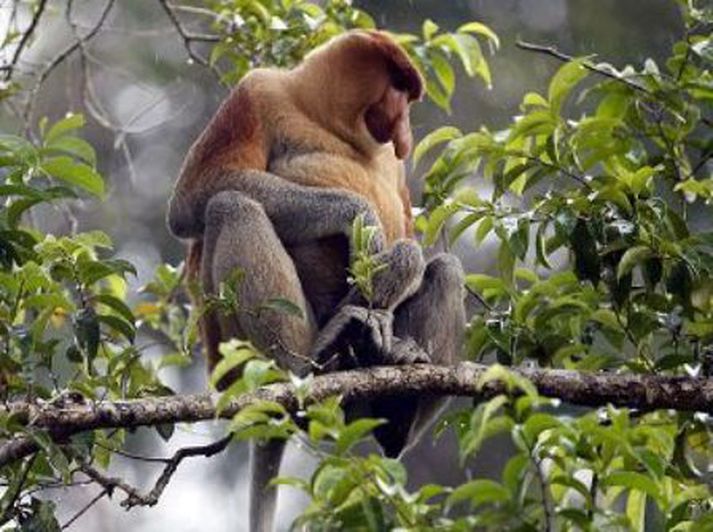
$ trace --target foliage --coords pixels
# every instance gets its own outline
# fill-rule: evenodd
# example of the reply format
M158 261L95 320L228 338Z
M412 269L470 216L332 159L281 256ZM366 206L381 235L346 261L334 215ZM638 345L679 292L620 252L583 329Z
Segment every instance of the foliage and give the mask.
M373 293L373 279L376 274L386 268L387 264L379 264L372 252L374 244L374 240L377 234L378 229L377 227L365 225L364 215L360 215L353 221L352 233L350 239L351 243L350 258L351 256L349 272L348 282L357 287L359 291L365 298L368 302L372 303Z
M126 301L126 276L136 272L129 262L106 256L113 243L105 233L93 231L58 237L41 232L22 222L38 209L47 206L61 206L62 200L88 194L100 197L104 196L104 182L95 169L94 149L75 132L85 123L81 115L69 115L50 127L42 122L40 141L33 143L19 137L3 136L0 140L4 183L0 188L4 203L0 216L0 335L3 347L0 357L0 391L4 401L21 398L50 401L114 399L171 393L156 377L156 368L142 357L141 348L135 345L137 321ZM2 520L16 519L18 523L52 530L53 503L33 498L23 499L18 496L20 490L55 477L69 481L73 472L71 453L59 446L44 432L25 427L4 414L1 421L3 439L21 433L35 440L43 451L30 461L9 466L2 472L10 487L0 500ZM125 431L84 435L71 445L84 454L94 446L94 458L105 465L110 457L96 445L121 446Z
M221 82L232 85L252 68L268 66L290 67L296 64L311 50L338 34L349 29L373 29L376 25L369 14L352 6L351 0L331 0L323 6L304 0L252 0L244 2L235 2L231 0L212 0L208 3L218 15L213 26L221 41L213 47L210 57L210 64L219 68ZM450 111L450 101L455 88L455 72L451 63L458 58L468 77L478 76L490 87L491 77L488 65L476 36L484 38L492 50L499 46L498 37L486 26L478 21L464 24L454 32L442 32L432 20L424 21L421 35L395 34L396 39L407 51L425 78L427 96L439 107Z
M344 418L339 398L308 402L311 379L291 376L246 343L234 339L220 347L224 357L212 376L213 386L229 373L241 375L219 398L219 410L237 396L274 382L290 381L297 389L301 410L292 418L281 404L261 400L236 414L228 428L239 439L287 438L299 434L320 462L310 479L284 478L275 481L306 492L311 502L293 526L316 530L471 530L475 529L556 530L699 530L713 527L710 485L711 423L708 415L666 411L642 412L608 407L574 410L537 394L532 385L505 368L526 363L569 369L710 375L713 360L713 235L708 217L713 196L713 68L713 12L692 2L680 1L686 31L663 66L647 60L642 67L617 68L585 57L566 61L552 78L546 95L530 92L523 99L520 116L505 130L467 133L445 126L425 136L414 151L414 164L430 163L425 173L424 213L417 220L425 246L448 245L459 239L497 248L497 275L469 274L466 283L483 307L472 316L466 349L470 359L494 362L481 384L504 380L509 392L448 415L437 429L455 433L463 465L486 452L490 441L511 441L512 452L499 478L474 478L458 486L408 486L405 468L397 461L364 452L362 443L381 420ZM39 139L0 136L0 197L0 392L4 401L23 400L65 403L173 394L158 378L160 368L190 364L198 317L181 298L182 269L161 265L139 296L127 293L126 277L136 274L131 263L112 257L110 236L95 230L59 236L43 234L34 218L50 208L67 214L81 198L107 196L93 148L78 133L84 118L75 113L53 124L41 122ZM209 62L230 85L258 65L291 66L329 37L351 27L374 27L372 17L343 0L315 4L300 0L206 1L218 39ZM125 430L95 431L58 443L49 434L1 415L0 437L28 436L42 451L1 469L6 488L0 499L0 526L17 530L59 530L54 502L37 494L45 487L72 483L84 462L107 467L114 451L123 449ZM474 21L448 33L426 20L419 35L396 35L424 74L429 100L448 112L455 87L454 62L489 86L492 78L480 42L497 49L499 38L487 27ZM355 221L353 280L368 296L371 276L379 269L369 255L373 231ZM211 303L228 312L241 311L232 282ZM173 352L160 358L147 356L150 340L159 336ZM486 178L494 190L487 200L473 187L476 175ZM287 300L270 300L264 307L283 312L296 312ZM162 437L171 438L172 427L156 427Z

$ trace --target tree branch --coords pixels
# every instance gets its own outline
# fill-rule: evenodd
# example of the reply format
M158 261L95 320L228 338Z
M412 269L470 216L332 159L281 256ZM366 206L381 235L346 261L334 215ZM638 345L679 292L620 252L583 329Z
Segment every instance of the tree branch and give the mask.
M109 13L116 0L107 0L102 10L98 19L90 31L81 37L75 39L75 41L51 60L39 74L32 88L23 112L23 118L26 124L26 129L29 129L36 98L42 86L51 73L71 55L96 36L106 20Z
M610 71L597 66L587 60L581 65L586 69L603 76L622 83L638 91L651 95L652 93L649 89L627 78ZM574 57L560 51L554 46L534 44L518 40L515 45L521 49L545 54L565 62L574 61Z
M192 45L195 42L220 42L220 37L216 35L204 34L196 34L188 32L183 26L174 11L174 7L168 3L168 0L158 0L163 9L183 41L184 47L190 59L204 67L209 68L220 80L220 75L209 61L194 51Z
M585 61L581 65L589 71L619 82L635 90L652 97L658 97L655 92L640 84L620 74L601 67L589 61ZM541 45L518 40L515 45L521 49L528 51L545 54L564 62L569 62L575 59L575 57L560 51L556 47L548 45ZM709 127L713 127L713 120L707 117L702 116L699 120ZM678 79L673 81L679 81Z
M40 0L34 13L28 28L25 30L9 64L3 67L5 71L5 80L10 80L21 56L31 37L45 9L48 0Z
M201 456L208 458L223 451L232 440L232 436L228 435L212 443L205 445L181 448L170 458L165 459L166 465L150 491L144 495L137 489L125 482L120 478L107 476L89 464L83 464L80 468L82 472L105 489L111 495L117 487L126 494L126 498L120 505L128 510L135 506L153 506L157 504L164 490L183 459L188 457Z
M647 410L668 409L713 413L713 379L697 377L677 377L634 374L588 373L563 370L514 368L514 372L528 378L543 396L558 398L570 404L594 407L609 405ZM207 393L110 402L106 401L64 407L45 403L15 402L0 409L0 415L10 415L29 429L45 429L55 441L62 443L71 435L88 430L114 428L130 428L180 422L194 422L215 419L216 411L212 394ZM313 401L340 394L345 400L371 399L381 395L407 395L468 396L483 400L505 391L503 383L492 382L483 387L479 386L480 379L489 366L468 362L463 362L453 367L438 366L427 364L381 367L327 374L314 378L309 396ZM221 417L229 418L255 400L268 400L280 403L293 412L297 411L298 403L292 384L281 383L268 386L235 399L219 413ZM10 439L0 446L0 467L24 457L39 449L32 437L19 436Z

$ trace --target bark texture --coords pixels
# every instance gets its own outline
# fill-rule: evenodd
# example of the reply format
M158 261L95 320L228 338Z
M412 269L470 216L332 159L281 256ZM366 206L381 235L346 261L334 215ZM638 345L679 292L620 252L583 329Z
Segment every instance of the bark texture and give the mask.
M667 409L713 413L713 378L659 376L615 373L587 373L561 370L519 369L512 370L529 379L543 396L557 398L571 404L595 407L607 404L648 410ZM123 427L128 428L183 422L194 422L213 419L217 416L213 394L200 394L149 398L124 401L112 401L61 404L16 402L0 407L0 415L11 415L30 430L34 428L46 430L54 440L60 443L71 435L88 430ZM340 395L347 399L356 400L394 394L431 394L441 396L468 396L483 400L504 391L503 383L492 382L483 387L478 382L489 366L467 362L447 367L426 364L380 367L328 374L314 378L309 397L318 400L334 395ZM266 399L280 403L293 412L299 407L291 384L274 384L238 398L219 414L227 419L256 399ZM31 437L19 436L8 440L0 446L0 467L35 452L39 447Z

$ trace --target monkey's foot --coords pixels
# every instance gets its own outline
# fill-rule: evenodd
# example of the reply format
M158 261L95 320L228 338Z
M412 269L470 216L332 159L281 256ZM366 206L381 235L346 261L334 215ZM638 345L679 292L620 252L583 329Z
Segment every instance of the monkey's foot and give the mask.
M320 332L313 349L313 359L324 366L325 371L330 371L377 365L386 361L392 348L392 337L393 315L390 311L370 309L363 307L345 304Z
M394 365L401 365L421 363L430 363L432 360L428 353L411 337L407 337L403 339L394 337L392 349L386 353L384 363Z

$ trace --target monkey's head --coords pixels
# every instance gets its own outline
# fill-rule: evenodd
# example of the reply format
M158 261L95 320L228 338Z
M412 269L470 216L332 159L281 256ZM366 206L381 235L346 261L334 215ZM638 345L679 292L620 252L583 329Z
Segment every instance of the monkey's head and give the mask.
M308 55L300 66L293 70L291 75L296 85L299 104L311 118L315 120L363 153L372 154L391 141L396 155L401 160L408 155L413 142L409 118L409 105L423 96L423 82L420 74L402 48L386 32L354 30L334 38Z

